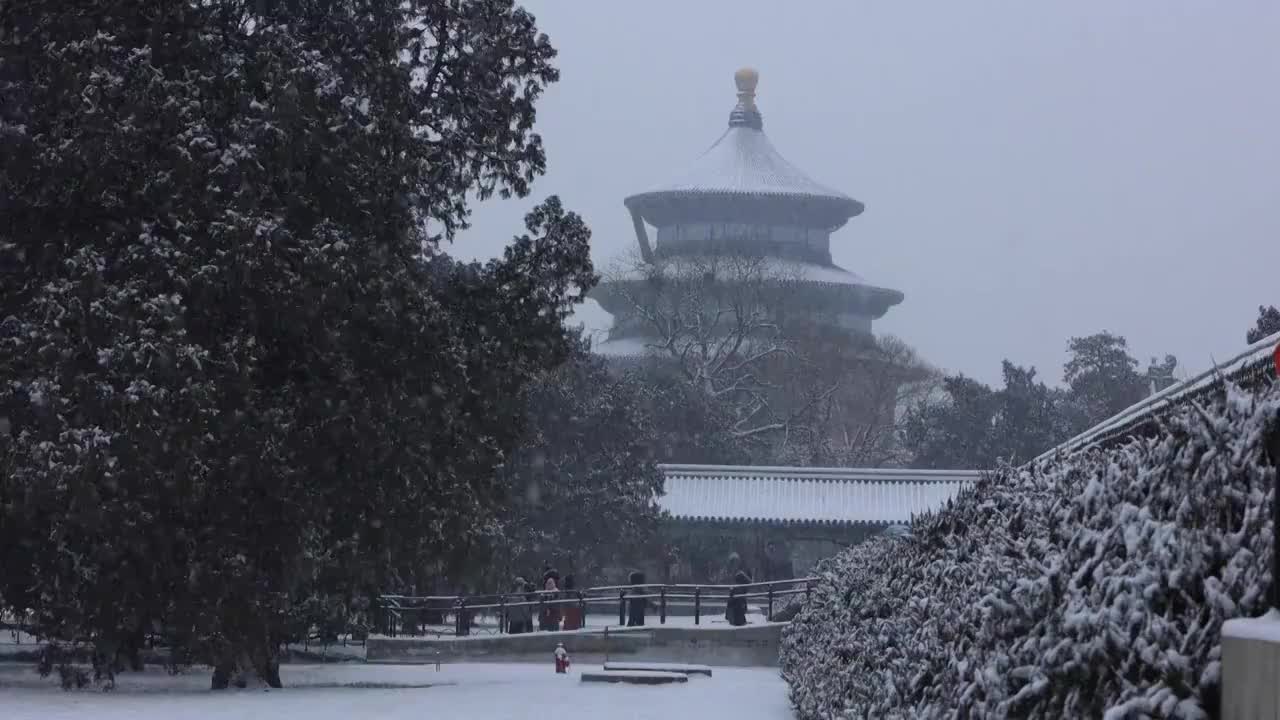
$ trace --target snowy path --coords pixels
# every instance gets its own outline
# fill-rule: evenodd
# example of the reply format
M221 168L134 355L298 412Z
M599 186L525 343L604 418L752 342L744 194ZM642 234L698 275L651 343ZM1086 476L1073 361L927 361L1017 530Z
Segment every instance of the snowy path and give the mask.
M91 715L97 720L149 718L179 718L183 720L242 720L304 717L308 720L348 720L355 718L530 720L555 717L559 720L669 720L687 717L732 717L736 720L788 720L792 717L786 697L786 687L775 669L716 669L714 677L691 677L687 684L652 687L579 683L578 672L600 667L575 667L568 676L555 676L549 663L542 665L457 664L444 666L440 672L425 666L288 665L281 668L286 690L247 690L213 693L207 690L209 678L205 671L171 678L160 671L122 675L116 692L57 690L55 680L38 678L27 664L0 665L0 704L4 720L61 720ZM430 684L434 687L383 687L387 685L409 686Z

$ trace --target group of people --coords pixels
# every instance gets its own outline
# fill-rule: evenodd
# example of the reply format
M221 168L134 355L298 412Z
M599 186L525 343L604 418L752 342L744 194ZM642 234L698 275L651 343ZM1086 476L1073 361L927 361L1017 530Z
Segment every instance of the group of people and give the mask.
M541 592L535 583L518 576L512 586L513 606L507 612L507 633L520 634L534 631L535 614L538 631L578 630L583 626L583 612L581 604L576 601L576 589L573 575L565 575L562 584L559 573L552 568L544 569Z
M579 599L573 575L566 575L563 579L555 569L547 568L543 570L541 587L523 577L517 577L507 597L509 607L506 611L506 631L511 635L542 631L576 630L584 627L583 606ZM748 604L746 595L750 590L745 587L734 587L726 604L725 618L731 626L747 625ZM648 601L641 592L634 597L624 597L625 609L625 622L627 626L644 626ZM754 581L748 572L730 567L735 570L732 581L735 586L748 586ZM629 578L630 585L645 585L644 573L632 572Z

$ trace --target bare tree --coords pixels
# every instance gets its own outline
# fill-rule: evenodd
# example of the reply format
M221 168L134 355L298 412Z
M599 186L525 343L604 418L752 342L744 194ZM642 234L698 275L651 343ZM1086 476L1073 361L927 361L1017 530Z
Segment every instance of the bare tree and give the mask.
M802 463L885 465L900 460L896 433L900 407L926 391L927 380L936 377L905 343L891 337L878 341L868 335L841 329L832 317L824 317L819 295L806 292L802 265L759 254L739 253L689 257L659 258L651 263L634 254L607 272L603 291L616 319L612 338L639 338L648 354L671 361L689 382L732 410L735 420L732 432L738 439L767 447L772 460Z
M689 257L672 257L649 262L634 254L606 273L604 291L614 296L615 323L613 335L640 338L649 353L672 360L686 379L714 399L734 409L734 435L745 440L788 431L821 399L820 395L796 407L794 402L779 406L777 370L799 361L794 344L786 338L778 313L784 299L798 291L802 277L794 264L757 254L739 253Z
M837 352L826 355L821 366L813 369L814 373L836 380L838 387L821 407L814 426L818 432L806 442L794 441L784 448L787 461L799 464L874 467L901 465L910 460L899 438L905 410L937 394L941 385L941 374L920 359L914 349L894 336L883 336L866 345L850 344L844 353Z

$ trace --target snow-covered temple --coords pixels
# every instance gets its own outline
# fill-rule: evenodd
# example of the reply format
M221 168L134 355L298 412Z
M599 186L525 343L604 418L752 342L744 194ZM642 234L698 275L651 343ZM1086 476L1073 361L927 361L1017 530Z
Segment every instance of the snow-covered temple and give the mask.
M835 233L865 209L860 201L815 181L784 158L765 134L762 114L756 104L758 72L743 68L734 75L738 99L718 140L677 180L625 198L638 244L637 261L605 278L591 295L614 319L606 341L595 343L594 350L620 364L649 355L665 344L642 301L653 299L670 278L722 285L743 282L717 264L718 259L745 257L768 274L766 291L757 296L780 328L784 317L841 333L871 337L874 322L905 298L901 292L874 284L832 261L831 244ZM938 508L979 476L975 471L927 471L870 469L665 465L665 495L658 501L669 516L665 541L676 552L665 567L650 567L651 577L702 582L724 577L725 557L736 556L757 579L775 574L779 552L796 574L806 572L813 563L871 535L908 523L912 516Z
M679 260L745 252L763 256L788 283L788 311L831 322L848 330L870 334L873 322L903 300L902 292L877 286L832 262L831 243L833 234L865 209L862 203L841 192L822 185L788 162L775 148L763 129L763 117L755 102L758 74L753 68L736 72L737 102L719 139L676 181L624 198L633 221L640 257L653 271L676 266ZM615 319L606 342L596 343L596 351L609 357L642 355L653 336L643 322L635 318L634 293L622 286L643 284L651 276L637 271L632 276L607 277L591 295Z

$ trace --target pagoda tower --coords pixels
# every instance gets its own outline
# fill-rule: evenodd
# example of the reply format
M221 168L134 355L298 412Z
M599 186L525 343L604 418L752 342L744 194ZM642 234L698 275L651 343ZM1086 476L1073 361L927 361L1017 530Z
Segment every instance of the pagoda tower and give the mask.
M863 203L814 181L780 155L763 130L763 119L755 101L759 73L747 67L734 73L738 101L729 114L728 126L718 140L675 182L625 198L624 203L632 217L638 245L638 267L606 278L591 294L615 320L606 342L596 343L596 352L618 358L644 356L656 339L649 320L638 316L636 299L668 268L679 266L683 260L745 254L761 259L781 277L785 277L787 312L848 333L871 336L873 322L904 299L900 291L875 286L831 261L831 235L864 210Z

